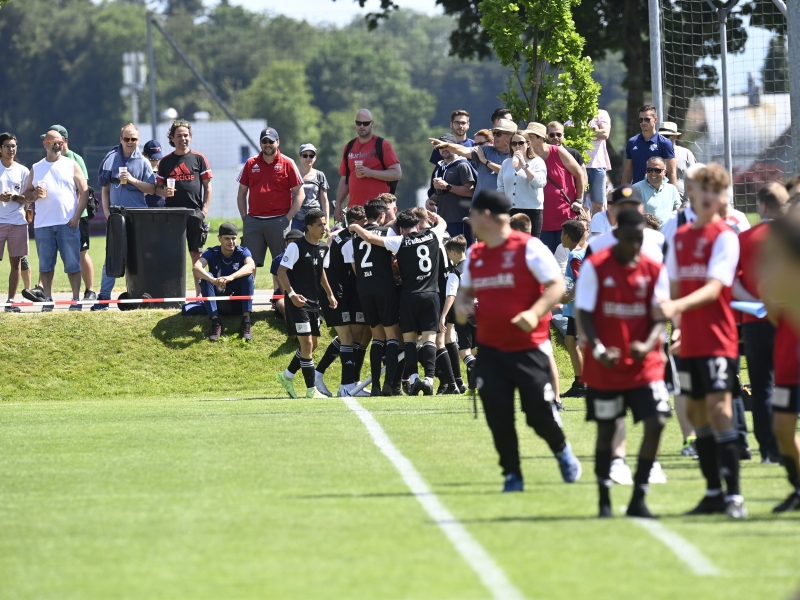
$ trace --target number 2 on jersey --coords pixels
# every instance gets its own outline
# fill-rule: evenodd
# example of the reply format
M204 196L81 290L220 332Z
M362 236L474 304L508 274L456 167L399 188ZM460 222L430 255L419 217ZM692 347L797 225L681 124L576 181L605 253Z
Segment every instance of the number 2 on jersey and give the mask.
M373 245L366 241L362 241L359 245L359 249L363 251L366 247L366 251L362 259L361 264L362 269L367 269L373 267L373 262L368 261L371 251Z

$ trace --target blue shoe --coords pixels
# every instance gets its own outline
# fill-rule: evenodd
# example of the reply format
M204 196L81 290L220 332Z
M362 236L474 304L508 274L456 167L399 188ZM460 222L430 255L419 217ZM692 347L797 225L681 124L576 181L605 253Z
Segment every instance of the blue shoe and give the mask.
M554 455L558 462L562 477L565 483L573 483L579 480L582 474L582 468L581 464L577 458L573 453L569 444L567 444L562 452Z
M516 474L511 473L507 475L504 482L503 493L518 492L524 491L524 482L521 476Z
M111 308L109 304L101 304L99 303L92 306L90 310L93 312L98 311L107 311ZM99 300L110 300L110 298L102 295L98 295L96 299Z

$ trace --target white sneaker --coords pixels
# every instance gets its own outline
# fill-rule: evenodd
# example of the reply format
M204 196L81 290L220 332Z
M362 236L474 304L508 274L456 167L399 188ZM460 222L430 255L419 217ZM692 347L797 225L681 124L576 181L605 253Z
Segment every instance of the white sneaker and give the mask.
M357 397L370 397L371 393L370 389L366 388L362 388L357 394L354 395ZM362 383L361 381L354 383L353 389L361 385Z
M340 385L337 394L338 397L346 397L351 396L351 390L350 386L344 385Z
M319 392L328 397L332 397L332 394L325 384L324 380L322 376L315 376L315 387Z
M667 483L667 478L659 462L654 462L649 475L649 480L648 480L650 484L663 484Z
M610 478L611 480L620 485L632 485L633 481L630 468L622 458L616 458L611 461Z

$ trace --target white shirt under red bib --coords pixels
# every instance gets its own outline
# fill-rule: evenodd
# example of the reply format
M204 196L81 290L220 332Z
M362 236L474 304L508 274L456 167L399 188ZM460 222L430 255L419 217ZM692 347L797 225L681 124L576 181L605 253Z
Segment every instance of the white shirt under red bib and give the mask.
M732 298L732 287L739 261L739 244L737 234L722 220L717 220L696 229L693 224L687 224L679 228L675 235L674 243L669 246L666 263L670 280L680 282L680 297L684 297L701 288L712 278L721 281L724 287L716 300L682 314L681 320L682 342L680 356L686 358L717 356L734 359L738 358L738 337L734 312L730 305Z
M661 301L669 298L669 281L663 265L642 254L638 264L632 267L620 264L612 254L612 249L608 248L590 256L584 264L576 284L576 309L594 314L594 323L597 336L606 347L615 347L621 350L620 362L612 368L606 368L597 361L590 352L585 352L582 378L588 386L601 390L628 390L638 388L664 379L664 365L656 348L640 362L634 360L630 353L630 344L634 341L646 341L654 324L651 315L651 308Z
M562 278L561 270L553 255L541 241L521 232L512 231L507 240L499 246L490 249L482 241L475 244L469 249L460 285L472 289L478 302L475 315L479 343L502 351L515 352L537 348L549 341L549 313L541 319L537 327L532 332L525 332L510 322L516 315L530 308L543 294L543 284Z

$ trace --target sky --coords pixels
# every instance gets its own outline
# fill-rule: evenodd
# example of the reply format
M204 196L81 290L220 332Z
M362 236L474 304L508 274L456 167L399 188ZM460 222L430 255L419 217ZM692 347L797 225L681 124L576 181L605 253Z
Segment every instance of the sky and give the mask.
M380 0L368 0L363 10L355 0L292 0L286 1L272 0L231 0L231 4L240 5L250 10L260 12L266 11L276 14L281 14L299 20L304 19L313 24L327 24L344 25L350 22L354 17L363 16L370 12L378 12L380 5ZM396 0L399 6L427 14L442 14L442 9L435 4L435 0Z

